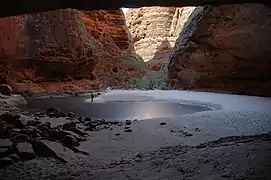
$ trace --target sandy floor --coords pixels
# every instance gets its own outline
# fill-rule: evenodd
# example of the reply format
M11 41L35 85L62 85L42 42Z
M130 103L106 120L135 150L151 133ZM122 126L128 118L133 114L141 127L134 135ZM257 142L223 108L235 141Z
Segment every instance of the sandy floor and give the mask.
M8 168L0 171L0 179L8 179L16 177L24 179L162 179L266 179L270 179L271 160L271 145L270 136L265 136L255 137L253 135L271 133L271 99L267 98L209 93L178 91L150 91L146 92L134 91L111 91L95 99L95 103L102 103L108 101L168 101L204 105L213 109L209 111L183 115L174 118L148 119L131 123L131 127L133 131L130 133L124 132L124 126L95 132L91 132L88 141L82 142L80 148L89 152L91 156L80 156L73 162L67 164L63 164L51 159L38 159L24 163L19 163ZM227 138L220 141L214 141L227 136L238 136L238 138ZM183 136L182 132L187 132L193 136ZM162 127L159 122L167 122ZM207 143L199 148L200 143ZM245 137L240 139L240 136L250 136L254 137Z

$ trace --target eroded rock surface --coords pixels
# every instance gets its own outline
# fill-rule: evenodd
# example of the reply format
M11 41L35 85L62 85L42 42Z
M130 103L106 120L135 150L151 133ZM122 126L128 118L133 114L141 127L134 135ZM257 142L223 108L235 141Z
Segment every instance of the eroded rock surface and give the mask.
M43 91L95 89L105 86L116 85L124 86L127 81L125 74L127 69L125 59L127 54L133 56L133 45L132 40L125 22L124 16L121 10L99 11L86 12L69 9L61 10L11 17L0 19L0 35L1 39L0 44L1 49L0 56L0 79L2 83L8 82L13 87L15 91Z
M156 65L168 63L168 55L181 31L187 19L190 15L194 9L194 7L175 8L161 7L142 7L144 8L132 9L128 9L126 16L128 28L129 28L133 37L135 44L135 49L138 54L146 61L154 61L151 63L159 63ZM160 70L159 67L152 67L155 69Z
M246 94L261 95L270 96L271 83L270 69L271 69L269 57L271 50L269 43L271 39L269 33L271 29L270 22L271 10L263 5L252 4L254 5L229 5L217 7L198 7L193 13L189 21L184 30L180 35L177 41L170 59L168 82L170 87L177 89L193 89L213 91L222 91Z

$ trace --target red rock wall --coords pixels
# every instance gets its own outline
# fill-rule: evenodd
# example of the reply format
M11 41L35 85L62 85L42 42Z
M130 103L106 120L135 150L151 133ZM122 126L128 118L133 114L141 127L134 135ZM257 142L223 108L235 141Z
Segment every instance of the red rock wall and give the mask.
M36 91L69 90L79 90L96 88L116 84L116 80L112 73L113 69L118 69L123 67L123 52L133 53L133 43L125 23L125 19L121 10L103 11L81 12L74 10L68 9L66 10L61 10L0 19L0 36L3 37L0 41L0 62L2 65L0 70L1 79L7 81L18 91ZM125 79L121 79L117 83L122 84Z
M270 46L271 38L270 34L271 30L271 10L263 5L232 5L216 7L199 7L194 11L193 15L185 29L180 35L172 52L170 59L168 79L169 86L176 89L189 89L230 92L244 94L271 96L271 63L270 58L271 48Z

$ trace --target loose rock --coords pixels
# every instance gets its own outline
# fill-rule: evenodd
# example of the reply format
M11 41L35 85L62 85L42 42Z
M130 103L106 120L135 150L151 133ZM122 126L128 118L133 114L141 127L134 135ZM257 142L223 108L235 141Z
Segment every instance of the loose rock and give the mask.
M68 147L79 146L79 142L74 136L70 135L67 135L63 137L65 138L61 141L63 145Z
M131 125L132 121L130 120L126 120L125 123L127 125Z
M78 117L79 122L82 123L83 123L83 121L82 117Z
M0 148L0 158L7 156L9 153L9 149L7 148Z
M57 118L65 116L64 115L60 110L59 108L49 108L46 112L47 116L52 117L56 117Z
M42 131L46 130L50 130L51 128L51 123L49 122L46 122L42 123L36 126L36 128Z
M230 172L226 172L222 174L221 177L224 178L230 178L232 173Z
M72 118L76 117L75 113L71 112L69 112L68 115L68 117Z
M125 129L125 132L132 132L132 129Z
M29 120L28 122L27 120L27 125L32 126L36 126L40 124L42 124L42 122L37 120Z
M165 122L161 122L160 125L166 125L168 123Z
M21 119L20 120L20 115L16 114L17 113L6 112L2 114L1 113L0 120L6 121L5 122L12 125L16 128L21 128L25 127L26 123L26 122Z
M66 131L64 130L62 131L65 137L65 135L70 135L74 137L79 141L83 141L85 139L81 137L77 134L71 131Z
M103 129L109 129L111 127L107 125L102 126L105 128Z
M0 87L0 92L1 94L10 96L12 93L12 89L9 85L5 84L1 84Z
M7 157L11 158L14 162L16 162L20 161L20 157L16 154L11 154Z
M45 140L41 140L34 144L35 151L36 151L38 155L46 157L55 157L55 158L60 160L63 162L68 162L73 159L75 158L75 156L74 152L70 150L70 149L63 146L59 143Z
M5 158L0 159L0 167L8 166L13 164L13 160L9 157L5 157Z
M0 121L0 136L3 137L7 136L8 130L8 126L6 122L2 121Z
M27 135L23 134L18 134L12 137L11 136L11 140L15 143L18 143L23 142L30 141L30 139Z
M16 146L17 150L18 153L21 159L26 160L30 160L35 158L36 156L34 152L33 148L31 144L27 142L22 142L24 143L20 143Z
M76 124L73 122L70 122L63 124L62 128L64 129L62 130L70 130L74 128L76 128Z
M92 121L92 119L88 117L87 117L83 120L88 122Z
M13 142L8 139L0 139L0 148L11 148L13 143L11 143Z

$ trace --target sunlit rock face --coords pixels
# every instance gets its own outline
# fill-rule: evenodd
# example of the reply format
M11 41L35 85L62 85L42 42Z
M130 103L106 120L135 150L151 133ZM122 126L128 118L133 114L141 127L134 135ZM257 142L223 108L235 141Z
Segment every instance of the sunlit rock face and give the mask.
M127 84L126 76L123 75L127 67L125 60L127 54L133 56L134 52L132 38L126 25L124 14L121 10L99 11L91 11L89 12L68 9L4 18L0 19L0 45L1 49L0 54L0 61L1 65L0 74L0 80L7 82L17 91L43 91L66 90L71 90L94 89L107 86L123 86Z
M262 5L252 4L254 5L231 5L215 7L198 7L191 15L184 29L180 34L170 57L168 80L168 84L171 88L180 89L192 89L214 91L233 92L235 93L271 96L271 65L269 56L271 51L270 43L271 39L270 33L271 29L270 19L271 13L270 9Z
M131 32L135 45L135 51L149 64L151 69L156 70L160 70L169 63L169 54L176 41L177 38L182 30L183 26L190 15L194 9L194 7L175 8L161 7L142 7L144 8L129 9L126 14L127 25Z

